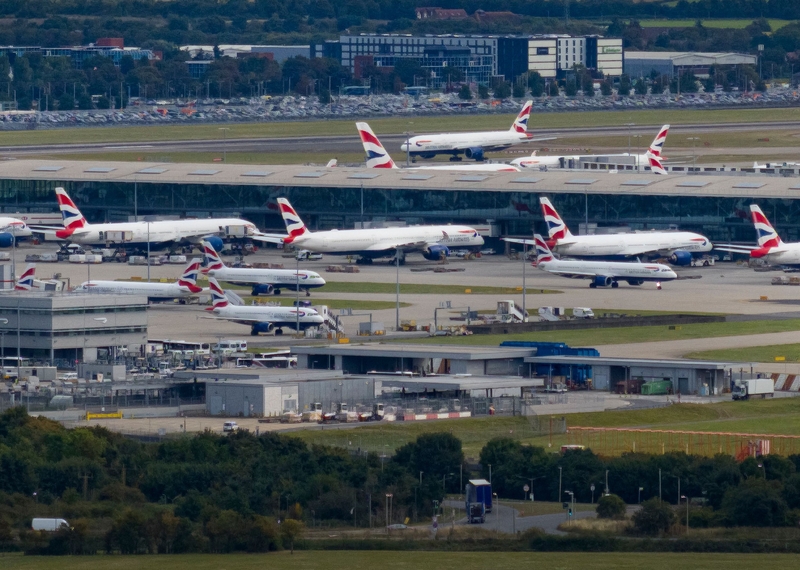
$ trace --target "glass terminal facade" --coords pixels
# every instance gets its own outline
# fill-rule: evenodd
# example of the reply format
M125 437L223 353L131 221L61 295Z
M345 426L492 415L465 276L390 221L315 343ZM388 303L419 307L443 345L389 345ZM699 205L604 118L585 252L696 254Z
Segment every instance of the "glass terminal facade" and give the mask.
M596 223L600 227L627 225L634 229L662 229L671 227L700 232L716 241L754 241L754 231L749 219L749 205L755 201L747 197L733 198L613 194L555 193L542 188L538 191L468 190L363 189L359 186L343 187L179 183L87 182L16 180L0 180L0 202L3 212L57 212L53 187L63 186L90 222L125 221L136 212L140 215L195 217L239 215L254 222L262 229L284 230L275 199L287 196L310 229L352 228L358 221L403 220L409 223L445 223L496 224L500 235L529 235L534 231L546 231L538 201L540 195L548 196L575 233L582 222ZM757 200L785 240L800 241L800 200Z

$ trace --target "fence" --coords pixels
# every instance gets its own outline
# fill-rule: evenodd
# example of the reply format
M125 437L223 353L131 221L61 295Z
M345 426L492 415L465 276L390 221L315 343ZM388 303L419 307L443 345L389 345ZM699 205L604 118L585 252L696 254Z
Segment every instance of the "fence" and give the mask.
M586 427L570 427L567 431L567 440L569 444L585 446L600 455L618 455L628 452L659 454L670 452L683 452L694 455L713 456L719 454L726 454L741 458L754 455L756 449L766 449L765 453L771 453L785 456L800 453L800 436L763 434L684 431L641 429ZM770 442L766 446L763 442Z

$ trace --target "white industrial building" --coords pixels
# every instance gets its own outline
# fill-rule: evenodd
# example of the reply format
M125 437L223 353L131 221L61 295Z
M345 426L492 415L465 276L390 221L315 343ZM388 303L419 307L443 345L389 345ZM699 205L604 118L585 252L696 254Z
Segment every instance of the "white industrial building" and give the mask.
M631 77L649 77L653 71L659 74L672 77L680 73L684 70L689 70L699 77L707 77L710 67L720 66L757 65L757 56L748 54L724 52L658 52L626 51L624 59L624 72Z

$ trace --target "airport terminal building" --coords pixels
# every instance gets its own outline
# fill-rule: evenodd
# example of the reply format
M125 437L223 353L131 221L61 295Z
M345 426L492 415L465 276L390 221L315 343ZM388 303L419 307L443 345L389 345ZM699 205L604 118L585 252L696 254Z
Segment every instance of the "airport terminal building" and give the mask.
M123 221L134 215L205 217L216 215L241 215L266 230L285 231L275 198L288 197L310 229L352 228L358 221L403 221L409 224L428 223L469 223L490 238L546 231L537 199L547 195L574 232L584 223L644 230L675 227L700 232L716 241L753 242L754 236L749 217L749 204L758 202L787 241L800 240L800 201L800 171L796 168L772 168L756 173L751 169L717 172L677 167L667 177L634 170L635 166L586 163L580 171L477 172L385 170L343 167L215 164L211 165L165 163L50 160L11 160L0 163L0 202L4 213L58 212L54 188L63 185L90 222Z

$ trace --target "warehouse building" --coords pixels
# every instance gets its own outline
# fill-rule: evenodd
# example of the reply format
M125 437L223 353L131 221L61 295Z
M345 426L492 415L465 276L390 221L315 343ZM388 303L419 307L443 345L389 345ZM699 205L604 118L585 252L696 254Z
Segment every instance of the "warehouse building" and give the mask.
M113 359L116 351L124 347L145 345L147 337L147 301L145 297L127 296L67 294L24 292L0 295L0 333L3 355L16 357L18 352L22 358L53 364L78 361L95 362L101 355L106 359Z
M729 388L732 369L739 370L742 365L722 362L703 361L630 358L611 358L584 356L557 356L533 356L525 358L525 362L533 369L541 371L549 369L547 384L553 383L553 376L558 376L569 384L571 380L567 375L569 370L578 367L590 367L591 388L598 391L606 391L620 393L640 393L642 383L667 380L672 384L672 392L687 395L720 395Z
M666 75L672 77L681 74L684 70L693 72L698 78L708 77L710 68L720 66L756 65L758 56L738 53L686 52L654 52L626 51L624 59L624 73L634 78L648 77L654 72L660 75Z

